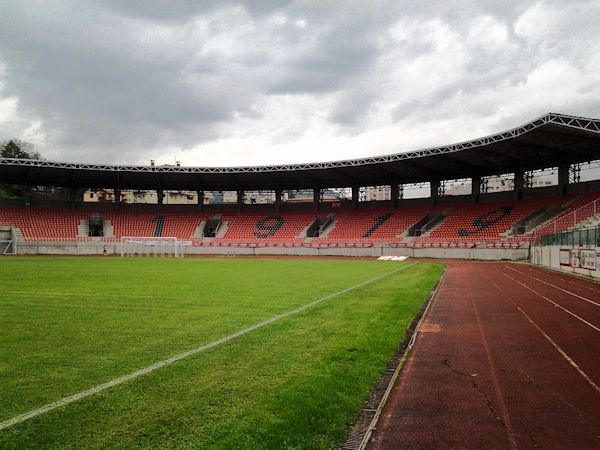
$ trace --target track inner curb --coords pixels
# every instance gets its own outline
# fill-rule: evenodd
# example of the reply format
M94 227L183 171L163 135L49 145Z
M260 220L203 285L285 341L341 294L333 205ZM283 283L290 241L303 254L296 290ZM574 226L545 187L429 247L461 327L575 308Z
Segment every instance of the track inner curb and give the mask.
M444 271L425 300L419 311L407 329L404 339L395 354L387 369L373 390L369 398L362 408L357 420L341 446L341 450L361 450L365 449L376 426L393 387L402 370L415 342L420 328L429 310L447 271L447 266L444 266Z

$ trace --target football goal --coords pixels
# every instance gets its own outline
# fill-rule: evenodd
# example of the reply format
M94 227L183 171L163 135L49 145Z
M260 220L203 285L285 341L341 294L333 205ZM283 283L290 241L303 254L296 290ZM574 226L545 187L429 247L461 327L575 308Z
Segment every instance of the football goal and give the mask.
M16 255L17 253L17 247L16 240L0 240L0 255Z
M183 258L185 253L185 248L191 245L191 241L182 241L175 237L121 237L121 257L168 257Z

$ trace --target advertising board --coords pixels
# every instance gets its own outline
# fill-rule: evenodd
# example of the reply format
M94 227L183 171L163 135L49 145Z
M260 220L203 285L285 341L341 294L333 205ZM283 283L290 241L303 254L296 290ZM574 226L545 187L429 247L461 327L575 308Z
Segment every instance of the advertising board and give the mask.
M579 259L580 267L585 269L596 270L596 249L583 249L579 251Z

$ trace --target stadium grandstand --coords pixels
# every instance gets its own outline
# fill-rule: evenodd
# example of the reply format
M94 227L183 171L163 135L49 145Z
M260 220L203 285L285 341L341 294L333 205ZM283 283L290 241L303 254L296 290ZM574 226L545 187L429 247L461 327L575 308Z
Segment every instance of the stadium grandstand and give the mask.
M315 450L548 449L600 449L600 45L600 0L574 1L351 2L275 1L76 2L67 0L39 2L0 1L0 449L311 449Z
M322 256L326 258L198 258L183 260L140 258L2 257L7 275L0 299L5 308L3 388L8 401L0 416L0 448L342 448L346 450L413 448L597 448L600 415L598 298L600 269L600 120L551 113L516 128L463 143L360 160L259 167L124 166L55 162L38 159L0 158L0 193L13 193L0 197L0 255L93 255L181 257L185 255ZM529 265L502 260L529 260Z
M600 199L600 180L581 181L581 169L600 159L600 120L550 113L516 128L462 143L371 158L331 162L255 167L225 167L145 166L104 165L7 158L0 159L0 183L21 185L23 197L2 200L0 204L0 227L5 253L119 254L122 237L173 238L191 242L187 254L238 253L248 254L391 255L493 259L525 259L532 242L539 241L542 233L558 233L585 223L597 215L597 209L588 207ZM37 198L30 193L37 186L67 189L69 200L53 201ZM429 192L427 197L408 199L410 186ZM182 193L188 201L175 205L167 200ZM560 219L571 216L578 210L577 222ZM136 204L135 196L145 199Z

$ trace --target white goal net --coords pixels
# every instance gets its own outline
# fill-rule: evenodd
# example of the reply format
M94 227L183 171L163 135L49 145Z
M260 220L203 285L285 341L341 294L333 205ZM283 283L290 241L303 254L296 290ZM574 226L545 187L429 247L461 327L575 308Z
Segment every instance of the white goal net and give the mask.
M180 258L184 257L186 247L191 245L191 241L183 241L173 237L121 237L121 257L142 257L146 256L155 257L173 257Z

